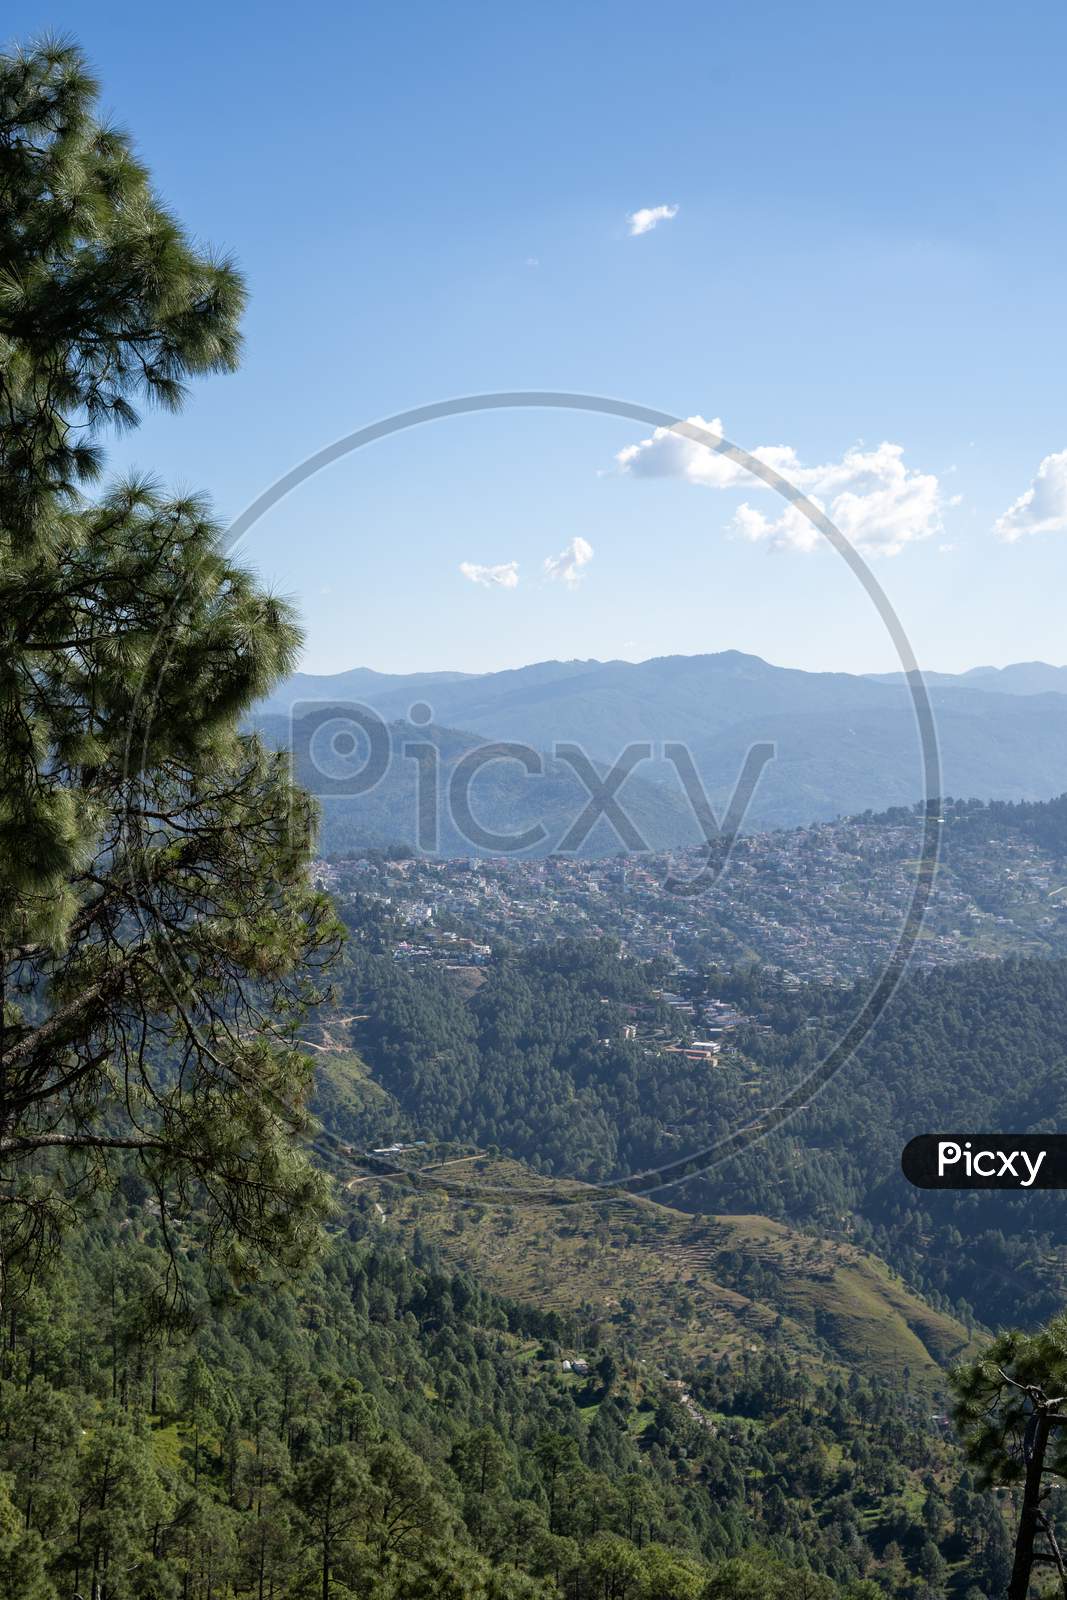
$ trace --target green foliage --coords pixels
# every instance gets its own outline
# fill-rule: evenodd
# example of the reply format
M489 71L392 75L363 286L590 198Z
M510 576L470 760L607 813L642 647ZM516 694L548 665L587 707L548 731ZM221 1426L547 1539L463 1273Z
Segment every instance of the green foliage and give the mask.
M1018 1482L1025 1473L1024 1443L1036 1396L1055 1411L1067 1408L1067 1315L1060 1315L1038 1332L1005 1331L990 1343L975 1362L959 1367L950 1375L955 1398L954 1415L980 1482L988 1485ZM1062 1429L1053 1429L1046 1459L1048 1470L1067 1476L1067 1437Z
M189 1311L180 1324L157 1319L155 1288L169 1269L158 1223L118 1195L76 1240L62 1275L47 1272L9 1315L0 1367L0 1591L36 1600L95 1591L99 1600L238 1600L242 1596L381 1600L604 1600L699 1600L759 1582L772 1600L844 1600L865 1575L896 1576L888 1592L910 1591L932 1546L947 1563L965 1557L983 1583L1004 1537L995 1503L963 1486L950 1500L946 1448L930 1433L925 1402L904 1406L892 1385L814 1377L776 1360L726 1359L694 1380L693 1395L709 1425L701 1425L651 1369L620 1348L612 1393L590 1414L557 1359L536 1354L552 1328L568 1348L595 1352L598 1329L585 1320L500 1300L417 1245L418 1263L352 1222L319 1265L291 1285L227 1290L194 1244L188 1252Z
M10 1479L0 1479L0 1600L55 1600L56 1590L48 1577L45 1548L36 1528L27 1528L11 1497Z
M0 59L0 152L3 162L3 204L0 210L0 373L4 420L0 435L0 524L12 539L13 555L43 546L60 535L63 513L76 499L76 485L97 476L101 462L93 441L104 424L128 427L137 421L133 398L174 408L183 400L185 377L235 367L244 287L232 264L196 248L158 201L127 136L97 116L98 87L76 45L60 40L50 40Z

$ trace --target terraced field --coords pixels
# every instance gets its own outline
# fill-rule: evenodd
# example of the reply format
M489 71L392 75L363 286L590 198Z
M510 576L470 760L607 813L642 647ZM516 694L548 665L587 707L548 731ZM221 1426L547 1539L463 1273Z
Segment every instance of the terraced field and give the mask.
M479 1157L465 1163L445 1188L356 1181L382 1207L385 1227L408 1233L416 1226L436 1241L446 1258L469 1269L509 1297L563 1310L585 1308L612 1323L645 1354L697 1367L727 1354L775 1347L814 1365L858 1366L901 1380L907 1367L913 1382L936 1386L945 1367L966 1353L971 1342L963 1325L930 1307L870 1255L848 1244L821 1241L760 1216L694 1217L653 1202L541 1178L515 1162Z

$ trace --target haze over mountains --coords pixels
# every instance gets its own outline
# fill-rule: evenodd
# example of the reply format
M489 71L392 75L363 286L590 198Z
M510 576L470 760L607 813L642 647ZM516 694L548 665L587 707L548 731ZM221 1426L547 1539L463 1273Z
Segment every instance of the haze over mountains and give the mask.
M637 765L618 792L651 849L697 842L702 835L675 768L662 758L664 743L684 743L717 814L722 815L751 745L771 742L777 754L763 771L746 818L746 827L795 826L854 812L914 803L924 791L918 736L910 694L901 677L807 672L772 665L755 656L728 651L712 655L662 657L643 662L551 661L486 675L440 672L392 675L361 668L330 676L296 674L259 708L254 720L272 742L296 746L299 776L314 790L344 789L343 782L320 783L325 709L340 709L329 725L340 730L346 706L365 705L392 726L393 761L374 791L362 795L328 794L323 807L323 847L327 850L415 840L416 762L401 747L419 740L436 745L444 791L463 756L488 740L520 743L549 757L543 774L527 774L514 760L484 767L470 789L473 809L488 829L513 832L539 820L547 836L536 849L554 849L588 797L572 769L552 756L559 744L577 744L602 771L609 770L629 744L650 744L654 754ZM943 795L1009 799L1047 799L1067 789L1067 668L1024 663L958 674L926 674L940 744ZM581 847L584 853L618 850L620 838L603 820ZM445 805L439 847L444 854L469 853L469 846L449 821ZM328 768L333 778L361 768L366 757L361 735L351 756Z
M980 666L958 675L926 670L924 677L929 686L975 688L989 692L1029 695L1050 692L1067 693L1067 666L1055 666L1039 661L1010 664L1003 668ZM890 683L903 681L903 673L870 675L874 681Z

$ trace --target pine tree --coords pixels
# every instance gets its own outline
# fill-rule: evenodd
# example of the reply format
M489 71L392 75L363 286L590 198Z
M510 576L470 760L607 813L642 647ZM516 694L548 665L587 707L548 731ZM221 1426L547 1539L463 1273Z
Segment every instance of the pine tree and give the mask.
M127 137L97 119L96 86L75 46L51 43L0 59L0 1154L5 1176L0 1207L3 1274L36 1261L70 1221L69 1193L85 1194L112 1177L115 1160L140 1162L166 1222L194 1203L234 1269L250 1271L261 1257L302 1258L324 1200L323 1182L294 1150L293 1133L303 1127L310 1067L293 1042L300 1009L320 992L320 969L339 933L327 903L308 886L313 809L291 785L285 762L239 731L241 714L295 663L300 636L293 614L225 554L220 531L201 496L169 497L148 481L117 483L90 501L105 429L136 424L135 400L178 407L188 376L234 367L244 289L233 265L195 247L157 199Z
M169 1507L144 1432L116 1406L102 1410L78 1463L77 1547L74 1556L74 1591L83 1578L91 1595L113 1593L112 1574L125 1573L127 1583L131 1572L150 1567L150 1530L163 1520Z
M201 1434L212 1425L217 1397L215 1385L209 1368L199 1353L194 1353L186 1366L179 1393L179 1404L188 1424L193 1431L194 1488L199 1486L201 1450Z
M304 1520L318 1556L319 1589L323 1600L330 1600L333 1587L334 1566L340 1557L360 1514L361 1503L369 1490L365 1469L344 1446L333 1446L305 1462L295 1476L292 1492L294 1501Z
M1035 1564L1052 1566L1067 1590L1067 1558L1051 1513L1045 1474L1066 1475L1067 1466L1067 1316L1060 1316L1034 1335L1011 1330L998 1336L976 1361L953 1372L951 1379L956 1398L955 1418L981 1486L1022 1483L1021 1507L1009 1593L1010 1600L1025 1600Z
M48 1578L44 1548L36 1530L26 1528L11 1498L9 1482L0 1476L0 1600L55 1600L56 1590Z

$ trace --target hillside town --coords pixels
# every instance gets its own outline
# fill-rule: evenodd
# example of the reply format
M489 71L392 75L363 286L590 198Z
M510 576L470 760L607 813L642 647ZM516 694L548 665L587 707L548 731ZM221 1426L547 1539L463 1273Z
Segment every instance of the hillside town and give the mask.
M377 851L315 862L314 877L342 903L356 895L381 903L396 923L395 958L406 963L430 962L474 968L489 961L495 947L563 937L612 937L631 956L662 961L667 970L760 963L799 981L838 983L862 979L880 970L896 948L917 895L921 841L917 816L902 811L899 821L845 819L810 827L757 834L738 840L724 869L695 893L676 892L694 879L705 859L699 850L589 860L564 857L437 858ZM940 859L911 962L927 968L985 956L1067 954L1067 872L1052 856L1022 837L997 838L996 848L947 831Z

